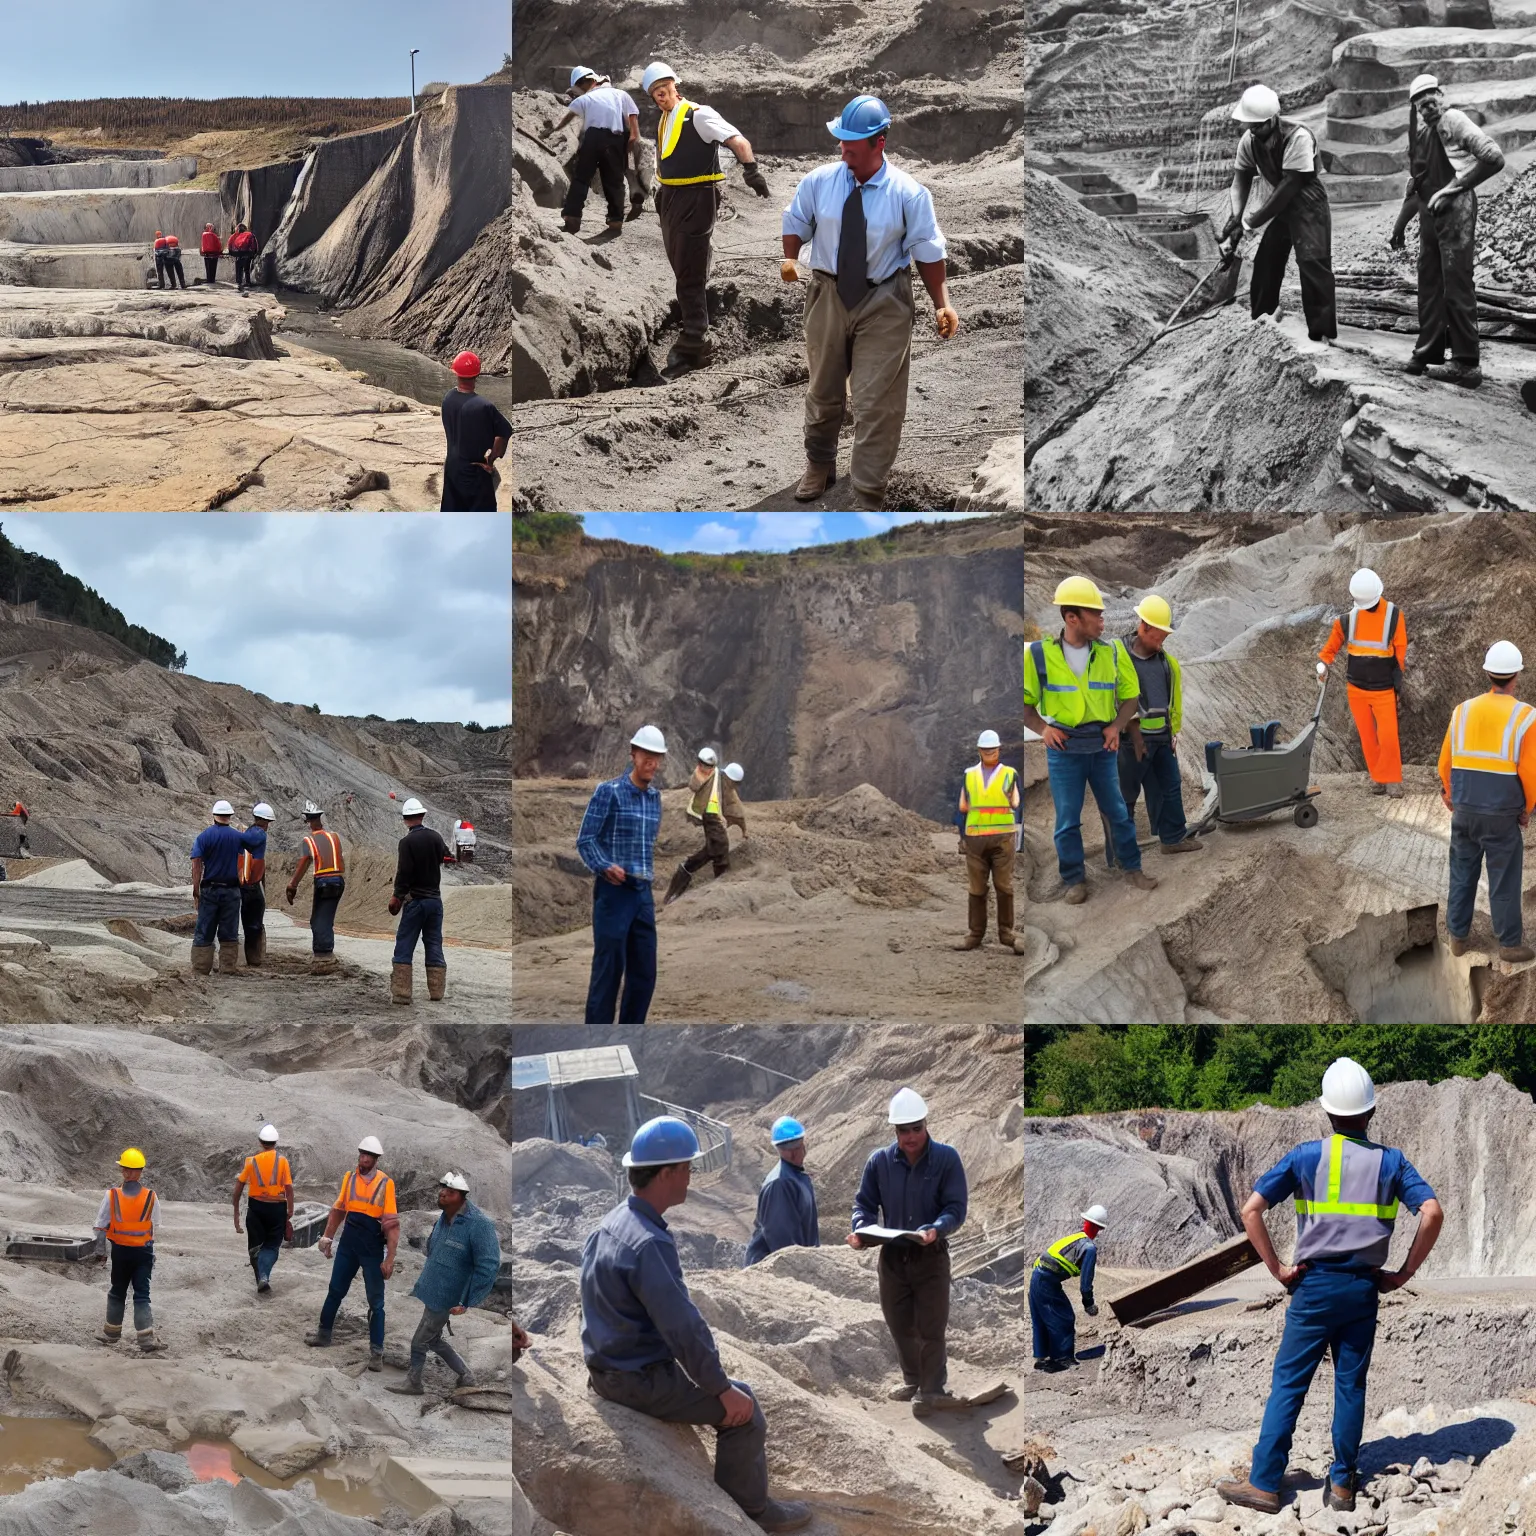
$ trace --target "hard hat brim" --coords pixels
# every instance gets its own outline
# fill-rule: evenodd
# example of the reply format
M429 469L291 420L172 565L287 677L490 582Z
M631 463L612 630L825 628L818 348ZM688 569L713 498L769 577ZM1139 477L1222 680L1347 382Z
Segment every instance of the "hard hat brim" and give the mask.
M871 130L852 131L844 128L837 119L827 122L826 127L832 136L843 141L858 141L872 138L888 132L889 122Z
M626 1168L667 1166L672 1164L692 1161L703 1155L701 1150L683 1156L660 1159L634 1159L631 1153L626 1152L621 1159L621 1165Z
M1343 1118L1351 1118L1371 1112L1376 1106L1376 1100L1374 1090L1371 1097L1366 1104L1361 1107L1354 1109L1341 1108L1329 1101L1326 1096L1320 1096L1319 1104L1326 1113Z

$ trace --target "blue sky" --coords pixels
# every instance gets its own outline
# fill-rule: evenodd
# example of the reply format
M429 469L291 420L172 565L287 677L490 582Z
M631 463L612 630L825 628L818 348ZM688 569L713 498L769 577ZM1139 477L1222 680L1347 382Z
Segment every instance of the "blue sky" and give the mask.
M225 0L167 6L133 0L62 0L62 4L28 4L23 0L0 2L0 102L134 96L407 96L410 88L409 49L422 49L416 61L418 83L476 81L495 71L511 48L511 0L266 0L259 9Z
M616 538L657 548L664 552L733 553L743 551L786 551L813 545L867 537L901 523L943 520L974 515L965 513L806 513L633 513L587 514L584 519L585 532L594 537Z

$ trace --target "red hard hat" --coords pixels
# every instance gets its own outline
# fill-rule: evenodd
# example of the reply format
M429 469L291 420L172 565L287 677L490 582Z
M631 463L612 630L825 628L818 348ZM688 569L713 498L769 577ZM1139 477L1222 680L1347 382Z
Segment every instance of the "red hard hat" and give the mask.
M463 351L453 361L451 365L452 372L462 378L474 378L479 376L481 372L481 361L476 354L470 351Z

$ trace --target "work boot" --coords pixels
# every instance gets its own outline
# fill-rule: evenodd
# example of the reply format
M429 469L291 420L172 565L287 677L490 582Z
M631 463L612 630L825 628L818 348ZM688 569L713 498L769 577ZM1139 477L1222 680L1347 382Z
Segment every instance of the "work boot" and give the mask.
M413 968L411 964L393 963L391 970L390 996L393 1003L404 1005L412 1004L413 988Z
M1387 792L1387 786L1383 783L1372 781L1369 786L1369 793L1376 796L1384 796Z
M259 1279L257 1285L257 1294L266 1294L270 1293L271 1287L269 1279Z
M1523 945L1513 947L1501 946L1499 950L1500 959L1510 963L1521 963L1536 960L1536 949Z
M330 1347L332 1343L332 1335L331 1330L318 1328L305 1337L304 1343L311 1347Z
M800 1501L780 1501L771 1499L765 1509L751 1518L764 1530L772 1532L783 1532L801 1529L812 1521L813 1513L809 1506Z
M203 946L193 945L191 951L191 962L194 973L206 976L211 974L213 970L215 957L215 951L212 945Z
M605 226L606 232L613 236L622 235L624 226L624 219L618 220L609 220Z
M456 1388L472 1388L479 1385L478 1380L472 1371L466 1367L456 1378Z
M643 195L636 197L632 196L630 199L627 220L632 221L639 217L645 208L645 197Z
M1483 381L1483 375L1479 367L1454 360L1445 366L1432 366L1427 369L1428 376L1438 381L1454 384L1469 389L1478 388Z
M1459 938L1453 935L1449 937L1449 948L1452 955L1458 957L1464 955L1470 947L1469 938Z
M1356 1507L1356 1495L1352 1476L1349 1481L1343 1484L1331 1481L1324 1488L1324 1508L1342 1511L1353 1511Z
M140 1351L147 1354L165 1351L167 1347L165 1343L157 1339L153 1327L137 1331L137 1340Z
M836 464L820 464L807 459L806 467L794 493L796 500L807 501L819 498L836 480Z
M121 1325L105 1324L103 1328L96 1336L97 1340L107 1345L114 1345L121 1341Z
M440 966L427 966L426 971L426 976L428 1000L433 1002L442 1001L444 997L446 984L446 967Z
M957 950L964 951L973 950L981 946L986 933L988 913L986 895L978 896L968 895L968 934L953 947Z
M917 1392L911 1400L913 1414L918 1417L925 1417L934 1412L962 1410L968 1406L965 1400L945 1390L935 1392Z
M1522 383L1520 387L1521 398L1529 411L1536 413L1536 379L1530 379Z
M1012 891L999 891L996 896L997 908L998 942L1005 948L1012 949L1015 944L1014 917L1014 897Z
M218 949L219 971L225 974L234 974L238 969L238 947L233 943L225 943L221 942Z
M383 1355L382 1350L370 1349L367 1369L371 1372L381 1372L383 1367Z
M1165 855L1173 855L1202 849L1204 845L1197 836L1189 835L1179 843L1173 844L1160 843L1161 853Z
M402 1382L385 1385L385 1390L396 1395L420 1396L424 1395L424 1388L421 1376L412 1370Z
M690 887L692 879L692 873L685 866L680 864L674 872L663 899L663 907L669 905Z
M262 955L262 935L246 936L244 943L245 959L247 968L257 968L261 965Z
M1085 880L1068 887L1066 891L1064 899L1066 903L1075 905L1085 903L1088 898L1088 890Z
M565 233L574 235L579 233L580 227L580 223L579 219L574 220L568 217L562 217L562 227Z
M324 975L336 973L340 969L339 962L334 953L321 955L317 954L312 956L311 969L311 975Z
M915 1385L904 1383L890 1389L887 1394L887 1399L896 1402L910 1402L916 1394L917 1390Z
M1404 791L1401 783L1393 783L1386 786L1385 793L1387 798L1396 799L1402 799L1404 796Z
M1159 883L1157 879L1146 874L1144 870L1138 869L1129 873L1127 877L1128 883L1142 890L1151 890L1156 889Z
M1411 375L1419 376L1425 373L1429 365L1428 361L1414 353L1405 364L1400 365L1402 371Z
M1280 1492L1271 1492L1256 1488L1245 1478L1240 1480L1233 1479L1219 1480L1215 1486L1215 1491L1228 1503L1269 1513L1278 1513L1281 1507Z

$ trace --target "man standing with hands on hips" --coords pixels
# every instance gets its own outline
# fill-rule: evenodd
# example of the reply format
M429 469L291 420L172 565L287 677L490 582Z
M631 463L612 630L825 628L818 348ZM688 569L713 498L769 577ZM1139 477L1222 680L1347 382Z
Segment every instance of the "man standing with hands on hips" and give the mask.
M464 350L450 364L458 383L445 397L440 411L446 440L441 511L495 511L497 482L495 462L506 454L511 436L511 424L494 404L475 393L482 369L479 355Z

